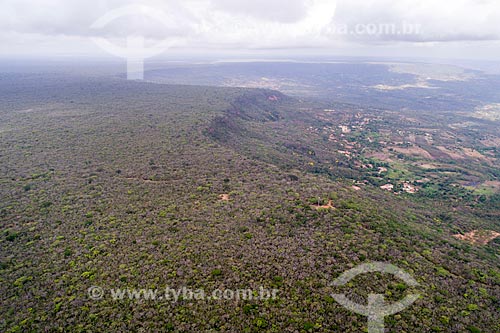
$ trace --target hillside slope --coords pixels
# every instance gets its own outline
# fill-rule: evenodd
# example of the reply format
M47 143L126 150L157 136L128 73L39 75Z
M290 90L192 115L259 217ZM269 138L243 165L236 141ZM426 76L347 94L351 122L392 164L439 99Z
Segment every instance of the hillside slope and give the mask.
M315 168L321 160L315 136L305 134L295 143L292 135L287 146L283 146L284 128L301 127L317 121L308 111L310 106L273 91L223 88L171 86L100 79L3 75L0 79L0 215L3 227L0 239L0 330L6 332L52 331L292 332L359 332L366 328L366 318L344 309L331 298L331 292L344 292L361 303L369 293L383 293L391 302L414 290L383 274L354 279L352 288L333 288L330 283L343 272L369 260L389 262L404 269L418 280L421 298L407 310L385 320L390 332L498 332L500 280L498 239L484 246L474 246L452 237L458 223L460 230L495 226L491 217L480 217L471 207L457 211L442 201L419 201L410 196L394 195L375 186L354 190L351 178L337 172L319 172ZM263 301L162 301L114 300L109 297L93 302L86 292L92 285L104 288L172 288L213 289L278 288L279 299ZM314 207L330 202L333 208Z

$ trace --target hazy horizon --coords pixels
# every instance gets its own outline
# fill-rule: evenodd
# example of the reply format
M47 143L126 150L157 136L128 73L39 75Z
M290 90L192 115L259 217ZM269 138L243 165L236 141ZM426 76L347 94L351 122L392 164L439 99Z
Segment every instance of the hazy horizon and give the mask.
M341 57L345 56L370 57L495 60L500 58L500 4L491 0L431 1L412 1L378 0L364 1L296 0L290 1L274 0L253 2L216 0L162 1L150 0L137 2L131 1L39 1L36 6L25 0L17 1L5 0L2 5L0 42L5 46L0 51L1 57L20 57L28 55L42 57L88 57L105 58L109 55L93 42L91 38L106 38L116 45L124 45L127 36L142 35L150 46L167 39L170 47L161 53L162 57L192 57L222 55L226 57L302 57L321 56Z

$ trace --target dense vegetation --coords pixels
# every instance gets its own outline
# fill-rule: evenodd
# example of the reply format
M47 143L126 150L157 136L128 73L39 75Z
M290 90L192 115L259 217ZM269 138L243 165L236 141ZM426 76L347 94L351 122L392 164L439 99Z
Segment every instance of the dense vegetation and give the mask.
M85 332L139 331L206 332L358 332L366 329L366 318L347 311L330 297L331 292L344 292L360 302L370 293L385 293L389 300L398 300L411 290L399 281L384 275L360 277L344 288L333 288L330 283L344 271L367 261L386 261L403 268L418 280L421 299L404 312L386 319L386 328L392 332L498 332L500 295L499 240L478 247L454 238L453 234L478 229L498 230L498 206L490 192L482 201L477 193L462 200L411 194L398 195L381 189L368 179L360 191L353 188L354 183L373 176L360 172L353 161L371 158L361 154L350 159L336 151L340 148L320 131L343 119L355 119L358 111L394 125L393 118L349 105L324 106L341 110L337 117L310 103L298 101L274 91L225 88L174 86L61 76L5 75L0 76L0 216L2 221L0 243L0 332L64 331ZM93 285L108 288L157 288L186 286L195 289L268 287L280 289L279 299L262 302L196 301L165 302L90 300L86 290ZM331 201L336 209L315 209L316 204ZM478 163L486 170L496 171L495 166ZM220 200L220 194L228 194L229 200Z
M437 64L389 62L364 62L348 60L333 62L325 58L323 62L233 62L209 64L172 64L147 71L146 78L151 81L174 84L195 84L213 86L263 87L280 91L298 98L315 98L323 101L353 103L370 108L374 107L398 111L404 109L416 111L459 111L470 112L476 107L491 103L500 103L500 94L497 88L500 83L500 76L462 68Z

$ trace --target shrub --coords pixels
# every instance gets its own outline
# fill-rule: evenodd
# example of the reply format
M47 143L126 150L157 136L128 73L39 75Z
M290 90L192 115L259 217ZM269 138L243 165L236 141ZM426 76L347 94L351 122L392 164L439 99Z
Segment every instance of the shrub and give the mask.
M219 269L216 269L212 270L211 274L213 277L217 277L222 275L222 271Z

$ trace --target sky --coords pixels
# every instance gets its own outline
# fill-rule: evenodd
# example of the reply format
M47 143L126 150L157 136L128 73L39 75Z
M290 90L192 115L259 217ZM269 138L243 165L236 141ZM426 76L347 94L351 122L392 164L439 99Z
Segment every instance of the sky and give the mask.
M76 56L111 57L109 50L103 49L96 40L104 40L118 47L125 47L127 38L143 35L149 48L161 44L161 56L219 54L268 56L318 55L325 56L362 56L452 58L499 60L500 53L500 1L496 0L260 0L164 0L129 1L109 0L105 1L87 0L0 0L0 56Z

